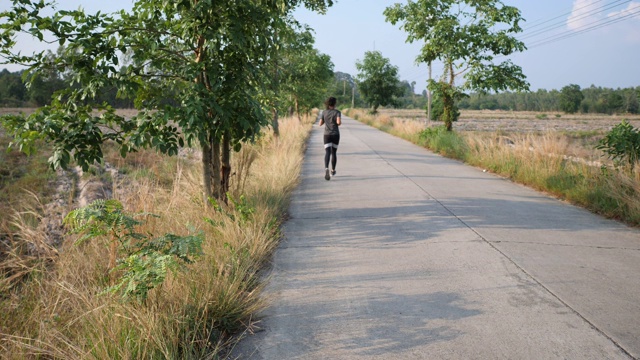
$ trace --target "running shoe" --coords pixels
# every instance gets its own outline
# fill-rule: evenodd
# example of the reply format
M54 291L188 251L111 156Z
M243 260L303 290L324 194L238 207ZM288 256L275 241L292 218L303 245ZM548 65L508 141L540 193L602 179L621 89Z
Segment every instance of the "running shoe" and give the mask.
M335 176L336 174L336 170L331 170L331 177Z
M330 171L331 170L327 169L325 171L325 180L328 180L326 181L330 180Z

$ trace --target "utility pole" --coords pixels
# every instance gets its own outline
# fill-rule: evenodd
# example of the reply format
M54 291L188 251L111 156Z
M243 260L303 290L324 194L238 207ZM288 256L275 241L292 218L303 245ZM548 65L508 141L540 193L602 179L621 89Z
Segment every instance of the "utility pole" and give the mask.
M346 80L347 79L343 80L343 96L347 95L346 94Z
M427 95L428 99L427 114L427 122L431 122L431 115L432 99L431 92L428 86L427 87ZM429 82L431 81L432 77L432 64L430 61L428 65L429 67Z
M355 82L352 88L352 97L351 108L354 109L355 107Z

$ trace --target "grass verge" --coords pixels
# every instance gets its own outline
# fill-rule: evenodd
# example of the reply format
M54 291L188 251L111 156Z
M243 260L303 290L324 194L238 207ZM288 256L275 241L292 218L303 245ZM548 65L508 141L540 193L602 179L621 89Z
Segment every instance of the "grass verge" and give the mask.
M188 154L165 165L153 168L154 177L138 176L124 184L115 183L114 187L128 187L119 198L129 212L152 212L160 217L149 217L139 232L155 234L184 234L198 232L204 233L203 254L196 262L169 276L161 286L153 288L145 302L125 301L114 295L100 295L104 288L109 285L107 239L96 239L77 247L69 237L61 249L40 262L43 266L31 266L28 279L20 286L0 294L0 351L6 359L43 358L86 359L213 359L221 357L231 335L251 325L253 315L264 306L259 271L270 256L279 239L279 227L301 169L303 148L311 125L310 118L304 125L293 119L283 119L280 126L281 135L277 140L267 134L235 155L232 195L239 205L216 213L206 207L201 196L201 166L196 153ZM30 224L22 224L20 231L23 243L35 242L38 235ZM143 159L132 159L126 170L132 173L145 173L138 166L149 168L148 164L132 164Z
M613 168L591 160L598 157L592 154L582 154L576 159L575 149L570 146L570 142L590 140L591 145L598 136L591 132L573 134L555 132L520 134L505 134L501 132L447 132L441 127L426 127L423 123L409 119L399 119L386 115L373 116L362 110L351 110L346 114L364 123L415 143L442 155L461 160L471 165L479 167L553 195L607 217L622 221L633 226L640 226L640 173L637 165L634 171Z

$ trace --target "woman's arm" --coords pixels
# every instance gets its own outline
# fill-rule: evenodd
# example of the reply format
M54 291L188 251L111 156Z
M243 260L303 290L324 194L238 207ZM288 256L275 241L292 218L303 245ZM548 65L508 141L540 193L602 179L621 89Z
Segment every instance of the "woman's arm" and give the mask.
M339 115L336 119L336 123L339 127L341 124L341 118Z

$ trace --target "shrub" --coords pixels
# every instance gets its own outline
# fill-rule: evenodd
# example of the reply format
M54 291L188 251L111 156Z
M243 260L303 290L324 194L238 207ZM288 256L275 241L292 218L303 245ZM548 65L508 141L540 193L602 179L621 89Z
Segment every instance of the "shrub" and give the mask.
M124 299L135 298L142 302L146 301L149 291L163 283L166 278L168 270L177 271L181 263L190 263L201 254L203 235L185 237L169 234L157 238L151 239L149 234L143 234L135 232L135 227L143 223L126 213L120 201L112 200L97 200L86 206L70 212L65 218L66 225L70 227L72 232L84 234L76 243L81 243L87 240L110 236L110 272L121 271L122 275L116 284L104 290L113 293L121 292ZM125 252L124 258L117 259L117 253L119 249ZM147 215L142 213L133 216ZM118 263L116 267L116 258Z
M640 131L632 126L625 119L619 124L617 125L601 140L596 148L605 152L611 160L613 160L617 167L626 163L630 168L632 170L640 158Z

